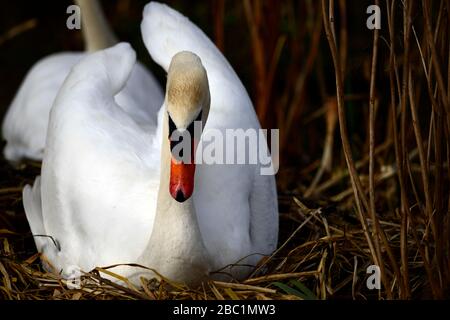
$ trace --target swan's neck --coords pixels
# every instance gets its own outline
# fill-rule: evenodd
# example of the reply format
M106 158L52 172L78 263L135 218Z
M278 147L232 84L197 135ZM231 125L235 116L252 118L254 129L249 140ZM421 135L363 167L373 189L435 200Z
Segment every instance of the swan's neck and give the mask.
M118 42L104 15L100 5L97 0L75 0L76 4L80 7L81 11L82 31L85 43L86 50L91 52L107 48L112 46Z
M170 150L168 141L167 114L164 117L162 150L161 157L161 173L156 214L152 233L148 250L149 258L146 262L150 267L154 268L165 276L173 280L190 279L192 283L198 282L207 276L210 265L199 226L192 196L182 204L173 199L169 192L170 166Z

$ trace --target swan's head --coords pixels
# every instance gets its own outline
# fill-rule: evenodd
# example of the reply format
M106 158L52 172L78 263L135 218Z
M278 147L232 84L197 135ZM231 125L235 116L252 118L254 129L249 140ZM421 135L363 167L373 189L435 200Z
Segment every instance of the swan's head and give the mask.
M200 138L199 134L206 121L209 112L210 100L210 95L207 74L198 56L191 52L183 51L178 53L173 57L168 71L165 101L167 112L168 137L170 141L171 157L171 162L169 191L173 198L179 202L183 202L191 197L194 189L195 163L195 151Z

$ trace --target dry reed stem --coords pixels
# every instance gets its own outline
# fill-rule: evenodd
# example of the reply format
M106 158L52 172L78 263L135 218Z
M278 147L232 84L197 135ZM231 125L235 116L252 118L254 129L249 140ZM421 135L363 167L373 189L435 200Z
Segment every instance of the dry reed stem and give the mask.
M325 18L327 17L325 0L322 0L323 19L326 33L332 55L333 61L335 68L336 84L338 103L338 110L341 138L345 157L349 171L359 218L368 242L375 264L379 265L379 261L374 249L373 239L369 233L367 225L361 205L361 202L365 203L365 207L367 208L367 200L359 200L362 199L366 199L358 176L355 167L348 138L344 108L343 91L343 85L340 62L337 53L336 39L333 31L334 29L332 20ZM329 3L329 12L331 16L333 9L331 0Z

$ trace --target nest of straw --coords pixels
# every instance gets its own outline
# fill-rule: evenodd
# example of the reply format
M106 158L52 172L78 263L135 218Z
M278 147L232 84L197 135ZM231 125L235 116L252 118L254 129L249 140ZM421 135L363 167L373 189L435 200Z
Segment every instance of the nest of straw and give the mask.
M9 185L0 189L0 297L4 299L144 299L217 299L323 299L332 298L369 299L385 297L385 291L370 291L366 285L366 269L372 262L370 250L355 213L330 200L304 203L294 191L281 191L279 195L280 211L280 238L279 247L272 256L264 258L253 274L247 279L241 282L235 281L229 283L214 281L207 282L196 288L192 288L165 280L142 279L142 288L137 288L130 284L119 285L102 277L105 272L115 277L105 268L99 268L83 275L78 289L59 277L44 271L40 263L40 257L35 248L32 236L29 230L21 201L21 192L24 185L31 182L40 169L40 164L28 162L19 169L14 169L8 164L2 161L2 186ZM411 265L412 293L419 296L423 295L426 279L422 271L423 263L415 257L411 256ZM398 236L400 225L394 218L388 221L381 221L392 249L399 253L400 240ZM290 176L289 172L282 171L279 176ZM264 268L264 273L258 272Z

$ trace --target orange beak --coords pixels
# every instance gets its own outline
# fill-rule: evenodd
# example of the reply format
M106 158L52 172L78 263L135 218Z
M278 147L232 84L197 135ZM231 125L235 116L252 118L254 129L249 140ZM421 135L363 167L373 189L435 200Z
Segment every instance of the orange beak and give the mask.
M192 138L191 147L191 159L190 163L184 163L181 159L177 159L172 155L171 159L170 180L169 189L171 196L177 201L181 203L185 201L191 197L193 193L194 189L195 167L194 161L197 142Z
M169 189L170 193L175 200L179 202L183 202L190 198L194 189L195 163L186 164L180 161L178 161L172 157L171 159L170 182Z

